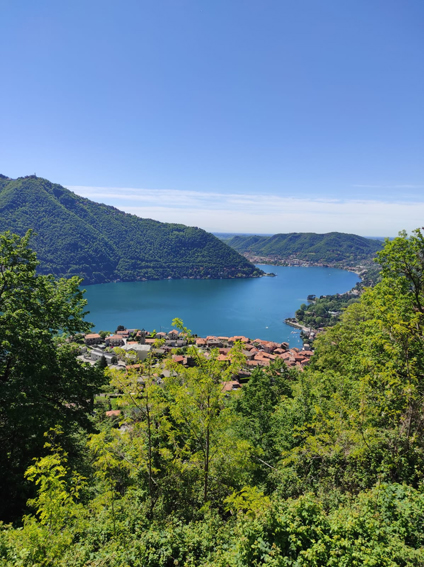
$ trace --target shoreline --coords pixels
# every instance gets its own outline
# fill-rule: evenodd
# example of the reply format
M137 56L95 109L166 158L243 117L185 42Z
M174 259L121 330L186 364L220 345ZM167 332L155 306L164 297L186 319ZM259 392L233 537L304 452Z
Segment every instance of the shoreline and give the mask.
M276 341L284 340L289 342L291 346L300 346L308 340L299 334L305 331L305 323L289 324L286 319L294 319L296 311L311 293L341 293L352 288L361 279L358 275L348 271L332 268L328 270L287 270L291 275L287 283L285 277L286 270L278 266L275 271L280 282L275 279L268 279L260 283L258 278L224 278L220 281L215 278L206 278L212 281L207 284L204 277L202 283L182 282L182 278L171 280L150 280L146 286L134 285L139 281L111 282L104 283L129 284L108 286L97 284L82 286L87 288L88 310L92 312L86 317L94 323L96 329L109 328L111 319L116 326L122 322L115 309L108 309L107 304L102 298L110 298L119 297L118 312L122 304L124 312L129 301L122 299L129 295L137 297L141 295L145 299L134 302L133 307L143 318L144 325L159 328L160 324L166 329L167 321L163 315L168 311L159 304L157 309L145 302L148 298L167 297L177 305L171 314L171 318L178 314L186 320L190 321L189 327L199 333L243 334L249 336L248 328L253 335ZM229 296L231 301L239 295L238 289L242 297L246 297L242 304L247 310L239 323L238 311L235 315L236 321L228 321L227 312L223 310ZM188 298L193 293L193 297L199 295L205 301L203 322L199 319ZM220 322L215 320L213 308L216 303L223 318ZM273 265L258 265L265 273L273 271ZM267 305L258 307L250 302L250 296ZM302 282L302 292L296 291L296 281ZM132 321L126 321L130 325L139 325L134 316ZM239 283L225 283L230 279L237 279ZM251 283L240 283L240 279L249 279ZM178 310L179 300L175 294L182 300L182 307ZM333 271L339 273L334 275L334 279L328 275ZM208 296L213 290L213 296L209 301ZM288 299L283 299L287 290ZM263 329L264 336L258 332ZM268 277L264 274L260 277Z
M269 273L264 273L259 275L255 275L238 277L191 277L186 276L180 277L171 277L152 279L143 278L141 279L136 279L122 280L118 279L101 282L95 282L87 283L83 280L79 286L84 286L103 285L115 283L142 283L151 282L174 281L188 280L193 281L204 281L209 280L213 281L224 280L241 280L258 279L266 277L278 277L271 272ZM68 277L74 277L73 275Z

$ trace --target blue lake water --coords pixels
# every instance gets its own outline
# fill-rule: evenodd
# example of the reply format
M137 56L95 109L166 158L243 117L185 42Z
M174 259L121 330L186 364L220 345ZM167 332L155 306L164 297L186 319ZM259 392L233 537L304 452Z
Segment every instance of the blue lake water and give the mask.
M85 287L89 313L86 318L95 325L93 329L114 331L119 324L129 328L170 331L173 317L182 318L185 325L194 333L200 336L213 335L223 336L244 335L250 338L260 338L279 342L288 341L292 347L301 344L298 332L284 323L285 318L294 316L295 312L310 294L321 295L342 293L351 289L359 279L357 275L346 271L330 268L311 267L307 268L259 265L265 272L274 272L278 276L253 279L221 280L173 280L100 284Z

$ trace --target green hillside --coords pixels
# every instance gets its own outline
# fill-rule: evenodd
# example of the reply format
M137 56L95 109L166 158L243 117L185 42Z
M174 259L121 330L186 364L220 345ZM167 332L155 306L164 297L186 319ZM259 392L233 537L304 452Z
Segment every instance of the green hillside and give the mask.
M76 279L62 280L35 274L36 256L28 247L27 239L0 237L0 522L0 567L424 567L424 234L416 229L409 238L405 231L378 252L382 281L367 290L341 314L338 323L316 338L314 353L282 349L282 357L252 368L240 341L222 358L218 350L186 346L182 357L153 348L145 361L133 365L132 356L121 348L114 352L126 366L105 369L101 363L93 366L78 361L81 345L68 341L69 335L86 332L90 325L83 318L85 303ZM194 337L177 318L172 323L190 343Z
M377 251L381 250L383 245L381 241L371 239L352 234L333 232L327 234L305 233L278 234L271 236L235 236L225 242L239 252L262 256L274 256L283 259L294 257L303 260L315 262L356 262L373 257Z
M0 226L2 232L8 230L22 236L29 228L35 231L31 243L40 261L40 273L69 277L75 275L83 277L85 283L100 283L118 280L126 281L188 277L215 278L250 277L260 275L261 271L243 257L217 238L203 230L179 224L163 223L125 213L113 207L97 203L81 197L59 185L35 176L12 179L0 175Z

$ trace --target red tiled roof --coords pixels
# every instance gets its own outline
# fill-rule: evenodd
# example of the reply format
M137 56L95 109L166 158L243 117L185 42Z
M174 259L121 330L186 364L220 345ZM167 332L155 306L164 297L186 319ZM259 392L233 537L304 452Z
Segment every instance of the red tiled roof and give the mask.
M106 340L121 340L121 341L123 340L122 336L118 335L114 335L107 337Z
M228 391L232 391L233 389L237 389L241 387L241 384L237 381L226 381L228 382L223 382L223 384L222 391L224 392Z
M112 417L119 416L121 414L121 410L108 410L110 411L106 411L105 415L108 417Z

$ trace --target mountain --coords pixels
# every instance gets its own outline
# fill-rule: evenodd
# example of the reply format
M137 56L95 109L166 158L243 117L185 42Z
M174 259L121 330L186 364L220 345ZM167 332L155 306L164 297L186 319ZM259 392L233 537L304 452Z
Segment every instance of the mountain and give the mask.
M38 254L40 273L52 273L58 277L82 276L85 284L150 279L181 278L214 278L255 277L263 273L242 256L213 235L201 229L180 224L163 223L149 219L143 219L106 205L93 202L45 179L32 176L13 179L0 175L0 224L2 232L8 230L22 236L29 228L35 231L30 245Z
M350 234L332 232L327 234L303 233L278 234L271 236L257 236L253 235L243 236L235 236L224 241L238 252L251 256L272 257L280 260L295 258L306 261L324 263L335 263L340 262L349 264L371 259L384 246L381 241Z

